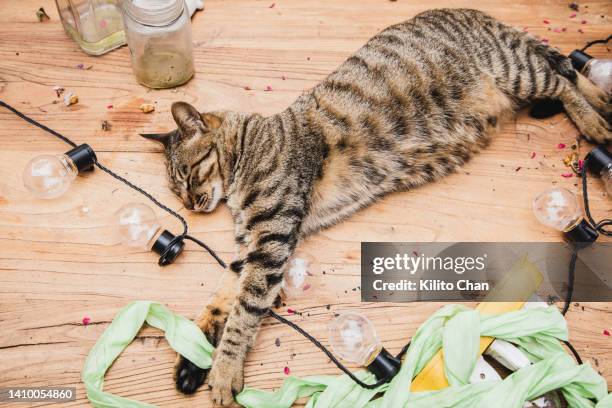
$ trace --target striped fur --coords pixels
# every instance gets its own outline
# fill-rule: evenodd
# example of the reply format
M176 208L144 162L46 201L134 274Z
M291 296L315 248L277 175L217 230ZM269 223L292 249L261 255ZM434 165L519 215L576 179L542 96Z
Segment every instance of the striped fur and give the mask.
M217 348L209 380L215 404L232 405L232 394L243 389L243 362L263 318L279 294L283 268L300 238L336 223L388 193L417 187L450 173L488 143L501 121L522 106L543 98L561 99L571 118L586 137L597 142L611 141L610 125L602 116L610 118L610 98L573 70L569 60L550 47L475 10L443 9L424 12L405 22L391 26L372 38L316 87L302 95L284 111L270 117L232 112L210 112L202 114L186 103L175 103L171 109L179 128L169 134L152 137L165 144L170 185L190 210L211 212L224 197L235 220L237 259L229 267L241 277L229 287L237 293L213 299L199 324ZM178 389L192 393L204 380L205 374L186 360L179 360L176 372Z

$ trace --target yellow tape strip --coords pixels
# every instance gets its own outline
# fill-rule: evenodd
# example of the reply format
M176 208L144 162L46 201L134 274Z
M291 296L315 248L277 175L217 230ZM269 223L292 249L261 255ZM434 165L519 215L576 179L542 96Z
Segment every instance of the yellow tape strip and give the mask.
M482 314L495 315L520 310L528 299L534 294L543 281L543 277L537 266L530 262L525 255L515 263L505 277L485 299L475 308ZM412 392L439 390L449 386L446 378L444 368L443 353L441 349L416 377L412 383L411 388ZM490 337L481 337L479 355L483 353L495 339ZM521 301L513 302L503 302L495 300L505 298L521 299Z

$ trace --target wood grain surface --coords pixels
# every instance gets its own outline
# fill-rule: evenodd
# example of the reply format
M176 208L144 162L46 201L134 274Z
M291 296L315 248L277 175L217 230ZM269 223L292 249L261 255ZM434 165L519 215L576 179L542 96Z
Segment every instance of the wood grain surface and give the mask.
M327 74L377 31L431 7L477 7L508 23L545 37L565 53L612 32L612 3L608 0L580 2L580 12L572 19L568 1L539 0L491 1L283 0L206 0L206 9L193 16L196 75L187 85L174 90L151 91L135 83L126 46L101 57L87 57L63 31L52 0L0 0L0 98L78 142L91 143L102 162L141 186L187 218L193 234L214 247L227 262L232 258L232 223L225 207L210 215L191 215L167 189L160 148L141 139L137 133L172 129L169 107L173 101L186 100L203 110L230 109L269 114L280 111ZM112 226L114 212L125 202L146 202L140 196L99 171L77 179L68 195L53 201L34 200L27 195L21 181L22 168L34 155L67 151L68 147L0 108L0 386L77 386L78 399L62 407L88 405L79 375L88 351L120 308L135 299L156 300L193 319L212 292L222 271L209 256L190 243L176 264L160 269L153 253L122 247ZM395 352L413 335L417 327L442 304L360 304L359 252L362 241L559 241L559 234L538 224L531 213L531 199L540 191L555 184L578 192L578 178L560 176L570 171L562 162L578 132L563 114L540 122L529 118L522 112L516 120L506 125L490 147L455 174L439 182L410 192L395 194L337 226L312 237L300 247L319 258L323 272L309 296L289 305L304 314L290 317L326 343L328 322L340 311L359 309L373 320L387 348ZM105 390L165 407L211 406L206 389L189 398L175 392L171 374L174 355L159 331L147 327L108 372ZM278 388L285 376L284 366L297 376L339 373L322 353L289 328L267 318L245 368L247 385L270 390ZM586 303L573 306L568 314L571 341L608 381L612 381L612 338L602 333L612 329L612 303ZM590 180L593 213L598 217L611 216L611 207L600 180ZM68 107L58 102L53 87L57 85L78 94L79 104ZM156 210L166 228L179 232L181 227L169 216ZM43 5L52 19L39 24L34 11ZM137 107L144 102L156 104L156 111L145 116ZM592 48L593 55L611 56L605 45ZM583 141L579 149L583 155L591 147ZM111 123L110 131L101 130L102 120ZM92 318L88 327L81 324L84 316ZM89 70L78 69L78 64L91 65Z

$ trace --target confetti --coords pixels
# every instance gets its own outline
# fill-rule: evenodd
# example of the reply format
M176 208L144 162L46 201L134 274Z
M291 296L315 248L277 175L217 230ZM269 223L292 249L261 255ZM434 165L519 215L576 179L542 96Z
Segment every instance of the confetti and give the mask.
M548 19L544 19L543 22L545 24L550 24L550 21Z
M291 371L289 367L287 366L285 366L284 369L284 374L286 375L290 375Z
M303 286L303 291L305 291L311 288L311 284L308 284L308 283Z
M63 99L66 106L69 106L78 103L78 97L75 93L71 92L65 94Z
M64 91L64 88L59 86L54 86L53 89L55 91L58 98L61 96Z
M264 88L265 89L263 90L268 92L273 90L271 86L269 85L268 85Z
M108 25L107 20L103 19L99 22L100 28L105 29L107 26Z
M520 171L522 168L521 166L520 166L516 168L515 171L516 172Z
M533 159L536 157L536 152L532 152L530 158Z
M147 114L152 112L155 111L155 106L152 104L144 103L146 104L141 104L139 108L143 113Z
M275 342L276 347L280 347L281 343L280 339L278 337L277 339L276 337Z
M549 41L549 39L547 38L542 38L541 41L543 43L548 43Z
M37 18L39 22L47 21L51 19L50 18L42 6L35 13Z
M113 109L114 107L114 105L110 104L105 107L108 109Z
M553 30L553 32L558 33L559 33L563 32L563 29L559 27L555 27Z
M84 326L89 325L91 321L90 317L85 316L84 318L83 316L82 323Z
M586 20L582 20L581 23L581 24L585 25L583 24L587 24L587 21Z
M577 3L573 2L571 3L570 3L568 7L573 10L575 11L579 11L579 5Z
M607 329L604 329L603 331L603 335L607 336L611 336L610 330L609 332Z
M569 15L569 18L575 18L577 15L577 13L573 13Z
M565 178L569 178L573 177L573 173L562 173L561 176Z
M248 86L244 86L243 89L248 91L252 89L252 88Z
M582 171L584 167L584 160L580 159L579 161L578 159L578 171L581 172L582 172Z
M566 148L566 144L562 143L559 143L557 146L558 149L562 149Z
M585 32L581 29L578 29L577 31L582 34Z
M285 75L282 75L281 78L283 81L287 79Z
M111 125L109 121L105 120L104 119L101 123L101 129L104 131L110 131L111 129Z
M271 9L275 7L276 3L274 2L267 7Z
M294 309L288 308L287 311L288 314L295 314L296 312Z

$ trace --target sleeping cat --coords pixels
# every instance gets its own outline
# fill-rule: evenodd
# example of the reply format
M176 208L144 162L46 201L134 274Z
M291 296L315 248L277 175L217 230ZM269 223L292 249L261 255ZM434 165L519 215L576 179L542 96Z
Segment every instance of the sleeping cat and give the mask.
M536 99L550 98L560 100L578 129L590 140L601 144L612 140L609 118L612 112L609 97L573 69L569 60L552 48L478 11L462 9L443 9L424 12L410 20L391 26L372 38L317 86L302 95L284 111L266 118L257 114L230 112L200 112L185 102L174 103L171 110L179 128L169 133L143 136L164 143L170 187L191 211L212 212L225 197L234 219L237 257L229 268L240 276L238 285L227 285L207 307L198 323L216 349L209 379L214 403L224 406L233 404L233 395L243 389L243 363L261 323L280 292L283 267L301 238L337 223L389 193L414 188L448 174L488 143L503 118ZM193 393L205 380L206 372L180 357L175 372L177 388L186 393Z

